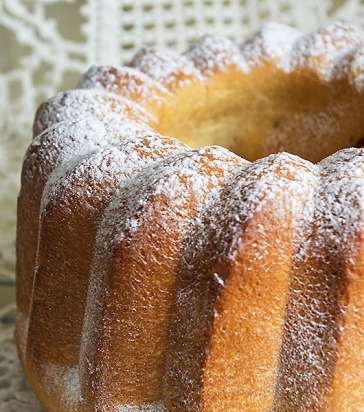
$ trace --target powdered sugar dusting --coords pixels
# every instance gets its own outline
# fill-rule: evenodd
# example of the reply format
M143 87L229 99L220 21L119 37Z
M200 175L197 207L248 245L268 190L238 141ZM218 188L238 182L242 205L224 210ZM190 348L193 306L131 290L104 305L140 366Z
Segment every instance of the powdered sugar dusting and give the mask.
M358 49L363 47L363 33L349 24L343 23L334 23L316 32L308 34L302 37L297 41L292 49L290 60L291 70L295 70L301 67L310 69L317 73L320 77L327 81L337 78L341 78L347 74L348 66L346 63L350 62L350 55Z
M239 47L230 40L210 35L204 36L184 54L185 61L183 70L180 66L181 58L168 54L146 51L140 52L132 63L153 78L164 84L177 83L175 72L183 73L183 78L193 77L202 80L199 71L206 80L214 73L229 70L233 67L238 70L247 73L260 66L270 62L278 68L287 72L291 72L303 68L314 70L323 80L328 81L338 78L344 78L351 69L352 56L358 52L363 46L363 36L362 32L349 24L340 22L323 28L317 32L311 33L305 35L299 31L283 24L271 23L264 25L262 29L246 41ZM363 72L362 66L357 60L355 72ZM187 62L192 62L199 72L193 74L193 67ZM356 76L351 83L357 86Z
M38 110L34 124L34 134L37 135L47 128L62 121L74 121L87 116L100 120L105 124L115 123L120 124L121 120L132 121L145 127L154 119L152 114L146 111L142 106L131 100L103 90L91 89L76 89L70 91L61 93L51 99L47 102L42 104Z
M239 70L246 71L248 70L248 66L239 51L238 46L228 39L226 38L209 35L202 37L198 43L190 48L184 55L189 59L200 69L204 76L208 77L217 72L226 70L234 66Z
M277 381L276 394L277 405L281 401L292 410L302 407L306 410L317 410L330 399L331 384L338 359L341 355L339 349L341 332L347 327L352 328L352 324L345 325L345 313L349 303L346 298L348 290L348 269L358 250L357 237L363 232L364 190L364 150L353 148L340 151L321 162L318 167L319 174L314 195L314 210L302 232L300 246L294 260L292 284L286 310L286 317L279 369L280 373Z
M70 121L66 120L55 124L33 139L32 143L29 147L25 156L23 178L30 180L36 179L47 180L49 174L57 167L61 166L75 157L81 157L88 153L103 147L111 145L121 141L131 136L136 137L150 133L148 130L143 128L132 122L122 122L120 119L111 126L102 120L87 114L81 119Z
M123 134L109 137L108 145L95 148L89 148L86 154L81 154L60 165L49 177L42 198L41 210L43 210L49 202L53 198L58 200L61 192L72 186L77 191L74 195L84 200L86 206L88 203L88 197L95 197L95 191L89 191L90 182L93 184L98 181L103 181L107 190L111 184L110 190L115 190L115 185L112 186L110 180L108 185L105 184L105 178L109 175L111 180L117 180L119 187L125 179L129 178L163 156L169 156L176 152L182 152L188 149L180 143L172 138L167 138L154 134L140 131L131 137L129 136L124 137ZM89 184L83 182L82 186L77 183L86 178Z
M187 239L184 254L183 266L180 270L172 315L170 339L172 348L167 355L166 378L167 392L174 404L183 404L186 410L194 410L200 403L200 374L206 376L205 365L216 335L210 331L215 329L214 323L225 316L223 306L230 305L232 292L236 299L241 299L239 287L243 288L244 280L235 289L223 295L231 280L230 275L243 279L251 260L261 263L260 271L266 270L267 282L271 274L271 259L267 258L270 249L282 251L282 257L287 246L281 243L282 235L288 230L298 232L306 198L305 193L311 191L314 184L316 167L310 163L292 155L281 153L250 163L240 164L221 190L214 202L205 209L202 217L203 225L199 226ZM241 336L240 342L244 342L244 333L230 322L226 331L216 332ZM228 391L223 385L212 389L216 399L222 398ZM235 347L231 355L238 361L240 353L245 350L240 345ZM262 273L253 271L256 282L252 288L258 288ZM213 290L225 301L223 305L216 304ZM218 354L223 359L231 356L222 347ZM242 265L234 275L231 268L238 262ZM251 223L254 228L254 233L246 230ZM229 371L225 370L221 374L229 379ZM252 300L261 298L259 291ZM254 322L249 327L254 334ZM259 322L256 326L258 337L260 326ZM198 348L193 343L197 341L201 342ZM254 253L245 254L246 248ZM245 313L240 313L236 315L244 317Z
M162 402L155 402L151 403L138 405L122 405L117 407L116 411L119 412L164 412L167 410L166 409Z
M342 150L327 158L320 162L323 183L317 206L317 210L321 217L318 226L322 236L318 241L330 242L332 247L344 249L350 246L357 235L364 229L362 217L364 204L364 149L351 148ZM350 255L350 248L345 253L346 257Z
M163 52L145 49L143 49L136 54L130 65L136 68L162 84L169 89L185 86L196 80L202 80L203 78L200 72L188 58L168 51L163 51Z
M111 253L116 243L121 241L126 234L130 235L138 229L143 221L148 219L148 203L157 196L168 199L171 210L175 209L176 219L189 222L190 218L185 210L186 198L192 196L197 208L201 210L218 195L218 186L225 173L229 175L232 168L245 162L224 149L211 147L192 152L181 153L153 165L131 180L121 189L110 203L105 213L104 219L99 228L95 253L95 264L99 265L108 260L104 258ZM97 283L102 272L99 267L94 271ZM197 213L195 211L191 224L199 222Z
M55 392L61 394L61 401L69 408L76 408L81 400L80 391L80 386L78 370L78 366L70 367L64 367L51 364L43 365L43 377L42 377L45 390L49 396L54 396Z
M242 171L231 185L226 203L223 207L223 211L219 212L218 216L225 216L229 224L227 228L216 223L217 232L227 229L229 233L222 232L216 237L222 239L226 238L231 239L230 243L225 243L226 250L220 254L225 257L229 256L233 262L241 238L234 236L241 231L237 229L251 219L256 214L263 210L279 195L291 193L290 202L286 204L286 208L279 208L274 212L296 221L296 225L300 224L306 213L310 213L310 204L306 204L306 208L302 209L302 199L297 196L298 193L313 189L315 185L315 171L316 167L309 162L301 159L296 156L285 153L278 153L259 160ZM265 232L268 228L262 228Z
M185 238L195 225L202 224L199 216L203 208L207 206L219 192L218 188L221 184L243 160L223 149L212 147L173 156L146 169L122 188L110 203L100 224L97 236L94 260L92 266L91 275L81 349L82 368L83 372L92 376L100 369L100 365L96 363L95 350L99 347L98 336L102 327L100 315L102 312L106 317L105 297L109 295L110 284L106 278L110 276L109 265L113 264L112 257L116 248L120 243L129 239L158 211L158 229L164 233L168 233L171 238L176 232L180 238ZM138 324L133 327L138 331Z
M360 93L364 93L364 50L360 49L358 49L354 55L350 63L350 68L348 69L349 75L349 80Z
M241 46L241 52L247 65L250 70L260 65L265 61L272 61L280 68L286 71L290 71L290 54L293 46L298 39L302 36L302 32L282 24L272 23L267 23L254 35L245 41Z
M120 199L118 198L110 204L110 210L106 213L103 228L108 227L115 231L117 241L121 240L125 233L137 229L138 225L135 220L134 216L137 211L142 209L142 205L147 202L150 195L150 187L153 187L153 196L158 195L166 198L177 207L184 205L186 201L184 196L193 193L197 206L201 207L206 205L206 197L209 196L212 200L215 191L222 174L231 168L231 163L238 165L237 157L224 149L212 147L207 147L185 155L178 155L177 159L172 162L170 158L155 166L155 170L148 170L146 174L139 177L128 186L127 203L126 208L123 212L123 227L118 227L114 219L121 214L113 211L120 209ZM187 192L186 181L190 181L191 187ZM112 219L108 224L106 223L107 219ZM183 210L181 209L181 216L183 219ZM218 170L213 170L214 165ZM142 213L141 218L146 218Z
M105 89L110 92L126 97L133 100L139 100L146 103L154 101L162 102L164 97L170 95L169 91L156 79L153 79L141 71L130 67L92 66L84 75L80 81L78 87L88 89Z
M31 180L39 178L46 179L48 174L56 167L60 164L71 159L75 156L79 156L87 152L95 149L101 145L106 144L107 138L107 133L104 124L94 117L86 116L81 120L57 122L34 138L25 155L23 170L23 179Z

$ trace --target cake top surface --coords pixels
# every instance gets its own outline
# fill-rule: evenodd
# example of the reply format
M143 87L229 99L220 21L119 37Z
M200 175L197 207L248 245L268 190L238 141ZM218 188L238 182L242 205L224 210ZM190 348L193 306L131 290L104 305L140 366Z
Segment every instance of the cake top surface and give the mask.
M128 71L130 77L137 77L139 81L129 81L123 93L132 93L138 90L146 100L151 98L150 91L157 86L163 94L168 95L168 90L164 87L172 84L182 86L196 80L201 80L212 75L217 70L222 70L233 65L239 70L247 73L262 64L273 61L278 68L287 72L302 69L312 70L324 80L328 81L345 77L360 91L362 87L363 57L362 58L363 33L358 29L350 24L342 22L337 22L322 28L316 32L305 34L295 29L285 25L276 23L267 23L256 33L239 45L226 38L210 35L205 36L182 55L167 51L158 51L151 49L142 49L131 62L129 67L112 68L105 66L91 68L80 81L79 88L96 88L103 87L110 91L118 89L114 81L121 74L123 78Z

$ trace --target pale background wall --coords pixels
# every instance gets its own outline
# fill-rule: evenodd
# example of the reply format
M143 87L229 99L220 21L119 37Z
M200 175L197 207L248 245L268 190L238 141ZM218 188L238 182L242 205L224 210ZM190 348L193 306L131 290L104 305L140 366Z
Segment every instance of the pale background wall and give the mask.
M119 64L128 60L136 50L143 45L172 48L182 50L199 35L209 32L227 35L238 41L247 33L258 28L265 21L277 21L287 23L307 31L331 20L344 19L364 27L364 0L167 0L80 0L76 1L58 0L0 0L0 281L14 277L14 264L15 214L21 159L31 136L31 123L35 108L42 100L53 95L58 90L65 89L74 85L80 73L93 63Z

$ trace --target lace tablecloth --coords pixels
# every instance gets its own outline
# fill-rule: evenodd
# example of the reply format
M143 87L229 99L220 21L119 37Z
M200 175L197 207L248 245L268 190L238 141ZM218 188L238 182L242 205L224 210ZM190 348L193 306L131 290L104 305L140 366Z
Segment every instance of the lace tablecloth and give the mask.
M15 316L15 309L13 305L0 310L0 412L42 412L42 408L40 407L39 403L33 394L23 375L17 356L13 336L13 327Z

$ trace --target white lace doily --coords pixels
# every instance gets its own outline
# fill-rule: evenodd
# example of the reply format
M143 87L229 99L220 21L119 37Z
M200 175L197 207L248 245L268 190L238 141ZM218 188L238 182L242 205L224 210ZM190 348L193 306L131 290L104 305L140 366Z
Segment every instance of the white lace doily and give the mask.
M0 310L0 412L42 412L42 408L32 392L24 377L20 367L15 348L13 336L13 323L15 315L15 309L13 305L4 309Z
M143 45L172 48L183 51L192 40L204 33L209 32L226 35L238 40L247 33L259 27L263 21L272 20L288 23L305 30L310 30L330 20L343 18L364 27L364 8L360 0L205 0L86 0L82 1L58 0L1 0L0 5L0 276L13 277L14 260L15 214L21 159L31 135L31 122L36 107L40 101L55 94L57 90L73 86L81 73L92 64L119 64L128 60L135 51Z

